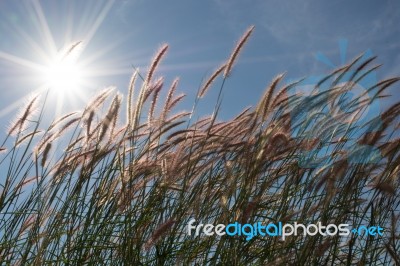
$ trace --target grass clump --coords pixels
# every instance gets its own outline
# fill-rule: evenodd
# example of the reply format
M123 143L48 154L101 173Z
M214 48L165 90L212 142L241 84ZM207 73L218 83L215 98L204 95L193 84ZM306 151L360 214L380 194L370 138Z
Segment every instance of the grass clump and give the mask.
M284 76L280 75L273 80L256 106L245 110L229 121L217 121L221 93L239 52L253 31L253 26L244 35L228 60L200 87L196 103L206 93L216 78L223 79L217 104L211 116L192 121L192 112L173 113L176 105L185 95L176 95L178 79L172 83L164 101L159 99L164 79L153 79L158 67L168 48L165 44L156 55L144 79L136 70L131 79L126 105L127 114L124 123L119 114L124 104L122 95L110 88L97 94L80 113L71 113L58 118L46 129L41 128L43 105L31 118L30 111L39 99L34 97L10 128L8 137L0 146L0 165L4 172L0 182L0 259L4 265L86 264L141 265L221 265L319 265L336 264L385 265L399 263L399 171L400 157L397 121L400 111L400 102L360 125L352 122L370 106L384 96L385 90L399 79L383 80L366 91L375 96L363 101L347 101L343 112L342 96L375 67L369 67L373 59L362 62L361 56L319 82L309 97L289 93L299 82L282 85ZM248 241L244 237L188 236L186 225L193 218L200 222L215 224L269 222L332 224L348 223L354 226L381 225L386 233L381 237L357 235L344 236L291 236L282 241L277 237L255 237ZM351 78L343 82L350 72ZM331 111L326 115L327 105Z

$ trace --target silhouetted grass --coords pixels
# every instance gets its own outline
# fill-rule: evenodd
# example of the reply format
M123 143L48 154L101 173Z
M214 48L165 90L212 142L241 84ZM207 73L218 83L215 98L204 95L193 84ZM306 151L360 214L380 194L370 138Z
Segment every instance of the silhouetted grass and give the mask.
M399 263L399 172L400 158L397 119L400 113L400 103L394 104L362 125L351 123L374 102L383 97L386 89L399 79L387 79L366 90L374 96L363 102L352 101L340 107L338 102L346 91L376 67L370 67L372 60L362 61L360 57L329 75L315 86L314 94L304 97L288 92L300 83L283 84L283 75L277 76L267 88L259 103L227 121L217 121L220 98L212 116L192 121L192 113L174 113L174 107L185 96L176 94L178 79L173 82L164 101L159 100L159 93L164 84L162 79L154 80L157 67L169 47L165 44L156 55L144 79L136 71L132 78L125 107L121 94L111 89L100 92L80 113L72 113L56 119L46 130L41 125L44 103L37 105L38 97L32 99L10 127L7 138L0 146L0 164L3 171L0 181L0 259L4 265L44 265L48 264L83 265L190 265L387 265ZM191 217L202 223L225 224L237 221L243 223L268 222L340 224L361 225L379 225L385 228L383 237L361 236L290 236L284 242L278 237L255 237L247 242L244 237L188 236L186 226ZM254 29L250 28L241 39L231 56L199 90L197 101L207 92L215 79L222 79L221 94L239 51ZM361 148L361 144L377 148L381 156ZM126 121L118 116L126 107ZM330 110L328 117L325 110L329 104ZM349 72L352 77L343 82ZM320 161L314 168L308 165Z

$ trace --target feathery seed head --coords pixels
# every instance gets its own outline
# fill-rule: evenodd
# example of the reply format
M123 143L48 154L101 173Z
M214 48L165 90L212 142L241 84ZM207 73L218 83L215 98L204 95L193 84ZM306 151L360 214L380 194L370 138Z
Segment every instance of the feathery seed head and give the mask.
M166 44L164 44L159 50L155 57L154 58L149 69L149 71L146 77L145 82L146 85L150 84L150 82L157 67L161 61L161 60L166 53L168 49L169 46Z
M200 90L199 93L198 97L201 98L203 97L211 86L212 84L215 80L222 72L226 67L225 63L224 65L221 66L216 70L214 72L204 84Z
M255 27L256 26L250 26L246 31L238 42L233 51L226 65L228 66L225 68L224 77L225 78L229 76L231 72L236 59L237 59L238 56L245 43L247 42Z

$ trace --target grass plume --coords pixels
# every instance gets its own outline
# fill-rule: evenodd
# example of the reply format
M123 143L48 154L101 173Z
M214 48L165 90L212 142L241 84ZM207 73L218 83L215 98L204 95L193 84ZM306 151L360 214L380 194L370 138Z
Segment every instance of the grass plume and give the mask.
M47 126L38 114L37 120L30 119L36 108L38 97L32 98L18 116L0 147L0 167L4 170L0 182L0 256L2 265L48 265L53 264L92 265L396 265L399 261L398 250L399 246L400 166L399 132L400 103L395 103L369 117L361 124L355 124L356 114L362 113L399 80L391 78L373 84L369 91L376 96L355 106L351 103L348 113L340 112L339 99L353 87L340 79L347 77L357 81L377 67L359 57L320 80L311 95L297 95L292 91L301 81L286 84L282 74L274 78L258 102L226 120L216 118L214 114L195 120L199 115L195 108L190 112L176 110L177 104L184 100L184 94L177 93L178 79L174 80L165 96L161 91L164 78L154 79L154 74L169 47L164 44L151 62L145 79L137 79L138 70L132 75L128 90L127 118L121 118L122 93L110 88L100 92L77 114L68 113ZM363 235L341 236L292 236L282 241L275 237L257 235L248 241L242 236L188 236L187 225L192 218L201 223L224 224L237 221L247 223L284 221L290 223L316 224L347 223L353 226L379 225L384 228L385 235L377 237ZM196 101L206 94L215 78L222 74L227 79L240 51L254 30L252 26L245 32L226 64L218 69L200 89ZM361 159L374 159L366 163L357 162ZM323 84L326 90L317 90ZM141 88L135 93L134 86ZM326 114L327 106L332 112Z
M248 40L253 31L255 27L253 26L252 26L248 28L240 39L234 49L229 59L226 64L226 68L224 70L224 76L225 78L229 76L230 75L234 64L243 47Z

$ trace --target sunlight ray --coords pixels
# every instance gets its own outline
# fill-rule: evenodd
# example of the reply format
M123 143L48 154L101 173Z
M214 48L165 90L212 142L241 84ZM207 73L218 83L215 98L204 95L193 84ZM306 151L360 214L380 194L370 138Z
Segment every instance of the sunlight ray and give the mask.
M103 77L107 76L111 76L125 74L131 74L133 70L133 68L117 68L113 69L105 68L99 68L97 69L92 71L85 76L88 77L96 77L103 76Z
M29 60L16 56L11 54L0 51L0 58L5 59L5 60L15 64L35 70L41 71L43 69L43 65L38 64Z
M41 4L37 1L39 0L35 0L32 2L38 19L41 27L41 31L44 33L45 37L45 44L48 45L52 55L57 53L57 50L55 42L50 30L50 29L42 9Z
M96 21L94 22L92 27L89 31L86 37L85 41L86 43L90 43L91 40L106 17L108 13L113 5L115 1L116 0L114 0L107 2L107 3L104 7L101 12L97 17Z
M15 26L14 28L20 36L25 42L29 44L30 48L41 58L48 58L48 55L45 50L41 47L39 43L34 40L29 34L21 29L23 28L17 27Z
M72 7L72 5L69 1L68 4L69 2L68 8L67 23L64 36L64 41L65 43L73 41L72 40L72 35L74 27L74 15Z
M92 54L81 61L82 65L86 66L96 61L104 55L116 48L116 47L122 43L127 40L126 36L125 38L120 38L119 40L115 40L111 43L105 46L101 49L99 49ZM125 60L127 56L124 56Z

